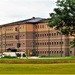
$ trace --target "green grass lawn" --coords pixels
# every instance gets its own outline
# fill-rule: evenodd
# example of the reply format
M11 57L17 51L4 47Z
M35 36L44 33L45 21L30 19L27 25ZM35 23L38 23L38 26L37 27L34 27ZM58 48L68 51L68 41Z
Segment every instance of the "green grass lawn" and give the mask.
M1 75L75 75L75 74L0 74Z
M1 75L75 75L75 74L0 74Z
M56 59L75 59L75 57L73 56L65 56L67 57L64 56L60 57L62 56L56 57L48 56L50 57L46 56L48 57L27 57L29 58L24 57L23 59L27 60L34 59L38 59L36 60L41 59L51 59L49 60L53 59L51 60ZM17 60L19 58L0 58L0 60L4 60L2 59L7 60L5 59L9 60L12 59L13 60Z
M75 56L64 56L60 57L62 56L56 57L48 56L50 57L40 57L36 58L32 57L25 58L23 59L28 59L26 60L31 59L38 59L36 60L41 59L51 59L49 60L58 59L72 59L70 60L75 59Z
M40 57L36 59L75 59L75 57L71 56L67 56L69 57L65 56L59 57L61 56L57 57L53 57L51 56L49 57Z
M62 75L66 74L70 75L68 74L75 74L75 63L59 63L57 64L0 64L0 74L10 74L8 75L13 74L33 74L31 75L36 74L44 74L42 75L46 74L44 75L51 74L55 74L59 75L64 74Z

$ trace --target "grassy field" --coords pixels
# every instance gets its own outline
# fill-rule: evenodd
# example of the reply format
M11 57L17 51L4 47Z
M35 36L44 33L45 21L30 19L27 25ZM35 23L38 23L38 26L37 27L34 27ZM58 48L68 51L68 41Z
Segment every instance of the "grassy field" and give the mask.
M49 56L50 57L46 56L48 57L24 57L23 59L27 60L34 59L38 60L39 59L51 59L49 60L53 59L51 60L56 59L71 59L69 60L74 59L75 59L75 56L64 56L60 57L62 56L57 57ZM19 58L0 58L0 60L7 59L8 60L12 59L13 60L17 60Z
M51 74L58 74L56 75L60 74L58 75L65 74L75 74L75 63L60 63L58 64L0 64L0 74L46 74L44 75Z
M75 75L75 74L0 74L1 75Z
M51 60L56 59L75 59L75 57L73 56L64 56L60 57L62 56L56 57L48 56L50 57L40 57L36 58L30 57L27 59L53 59ZM26 58L25 57L25 59L26 59Z
M75 75L75 74L0 74L1 75Z

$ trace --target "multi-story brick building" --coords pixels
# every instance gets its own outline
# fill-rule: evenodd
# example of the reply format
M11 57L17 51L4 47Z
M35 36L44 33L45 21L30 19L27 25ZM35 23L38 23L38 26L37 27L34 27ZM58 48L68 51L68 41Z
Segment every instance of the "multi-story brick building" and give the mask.
M40 18L36 18L34 17L30 19L29 19L16 22L5 24L4 25L0 25L0 52L7 52L9 48L13 49L13 48L18 50L16 51L21 51L26 53L28 55L43 56L41 55L52 56L69 56L67 55L74 56L75 54L74 49L70 49L69 43L68 41L73 37L69 37L62 35L60 31L55 30L52 28L48 27L47 23L48 25L48 23L47 19Z

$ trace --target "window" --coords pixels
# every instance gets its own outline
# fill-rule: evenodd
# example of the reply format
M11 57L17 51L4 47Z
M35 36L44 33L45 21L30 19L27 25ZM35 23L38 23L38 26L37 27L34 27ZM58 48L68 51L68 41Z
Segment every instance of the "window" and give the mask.
M42 44L41 42L40 45Z
M58 41L57 44L58 46Z
M63 45L63 42L62 43Z
M41 28L42 28L41 24L40 27Z
M42 54L42 51L39 52Z
M56 42L53 43L56 45Z
M43 43L42 43L43 45L45 44Z
M21 29L21 28L22 27L18 28Z
M13 36L6 36L6 38L13 38Z
M38 36L39 38L39 33Z
M46 37L46 34L45 35Z
M54 33L54 36L56 36L56 33Z
M13 46L13 44L8 44L11 46Z
M52 35L53 37L53 32Z
M18 31L18 28L16 26L15 31Z
M39 30L39 25L38 28Z
M19 35L16 35L15 38L16 39L18 40L19 39Z
M56 53L56 51L53 52Z
M51 42L48 43L51 45Z
M57 52L58 54L58 51Z
M41 35L44 37L44 34Z
M53 46L53 41L52 44Z
M40 38L42 35L43 34L40 34Z
M49 45L49 42L47 42L47 45Z
M49 36L51 36L51 33L49 33Z
M37 30L37 25L36 28Z
M42 25L42 28L44 28L44 25Z
M63 54L63 51L62 52Z
M46 50L45 53L46 55Z
M69 52L72 53L72 51Z
M63 42L59 42L59 44L63 44Z
M49 34L46 35L49 36Z
M46 46L46 41L45 44Z
M45 52L43 51L42 51L43 53Z
M63 51L60 52L63 53Z
M61 51L58 52L61 53Z
M36 44L39 45L39 43Z
M9 38L13 38L13 36L9 36Z
M41 51L37 51L38 55L40 52Z
M36 44L37 46L37 43Z
M52 52L53 54L53 51Z
M24 29L24 26L23 27Z

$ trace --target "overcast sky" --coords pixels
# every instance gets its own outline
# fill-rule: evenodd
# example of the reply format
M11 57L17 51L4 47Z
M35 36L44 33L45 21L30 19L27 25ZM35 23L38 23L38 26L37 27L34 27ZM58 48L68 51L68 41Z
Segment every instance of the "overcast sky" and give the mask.
M21 20L27 19L33 17L37 17L48 18L49 17L49 13L53 12L53 10L56 6L56 1L58 0L0 0L0 25L3 24L9 23Z

